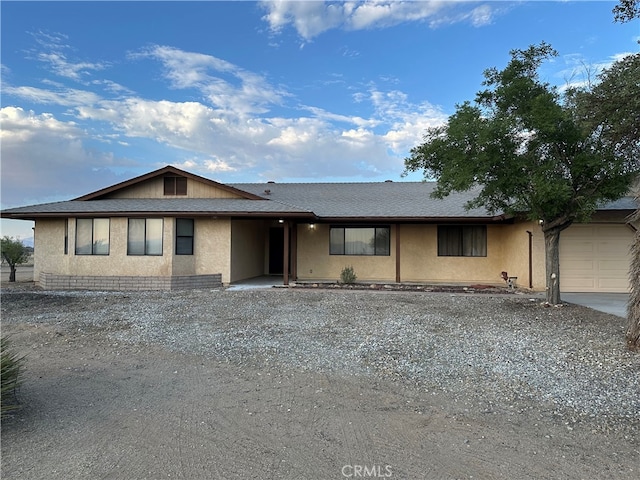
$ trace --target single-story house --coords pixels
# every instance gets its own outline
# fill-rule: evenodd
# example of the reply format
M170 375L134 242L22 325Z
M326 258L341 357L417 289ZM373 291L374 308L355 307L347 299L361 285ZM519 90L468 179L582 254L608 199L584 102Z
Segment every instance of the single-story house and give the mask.
M464 205L474 193L457 193L440 200L429 197L436 184L428 182L224 184L169 166L72 200L2 210L1 217L35 221L34 278L42 288L141 289L208 288L265 275L280 275L283 282L338 280L343 269L350 265L361 282L473 284L503 284L503 271L520 286L544 291L545 285L543 233L539 224L507 215L491 215L483 209L465 210ZM563 291L628 292L629 248L635 234L627 219L637 206L631 196L598 209L590 223L574 225L561 234L561 284Z

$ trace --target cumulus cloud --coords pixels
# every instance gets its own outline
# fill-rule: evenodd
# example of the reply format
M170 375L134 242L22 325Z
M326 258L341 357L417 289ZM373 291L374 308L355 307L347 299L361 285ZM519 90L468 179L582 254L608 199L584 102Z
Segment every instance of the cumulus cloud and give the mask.
M145 98L132 92L128 87L104 78L92 78L85 89L71 88L56 81L46 80L39 86L5 85L2 92L10 98L44 106L45 113L36 113L17 107L5 107L2 112L3 195L16 201L38 194L41 198L64 194L65 199L108 185L116 174L104 175L102 170L116 166L119 173L138 164L147 171L150 163L160 166L169 163L188 170L211 175L222 181L272 180L363 177L400 174L406 151L421 140L425 127L444 120L443 112L428 104L413 104L402 91L384 91L372 85L352 97L366 115L350 115L311 105L300 105L298 99L283 86L273 85L266 77L214 56L163 46L151 46L130 56L131 61L150 60L158 66L169 89L198 92L201 98L190 101ZM81 177L69 183L70 172ZM144 145L139 157L135 157L141 141ZM23 192L11 185L28 185ZM80 184L83 191L69 191ZM100 94L89 87L99 87Z
M479 27L491 23L494 13L493 7L489 4L483 4L461 12L456 12L462 2L378 0L340 2L304 1L280 1L261 1L262 8L267 12L263 17L273 33L279 33L287 26L291 25L304 40L308 41L328 30L336 28L347 30L357 30L377 28L385 28L408 22L425 21L434 26L468 21L474 26Z
M15 205L68 198L85 193L88 186L107 186L103 183L116 177L104 168L115 163L111 154L88 151L83 145L86 135L76 122L70 121L65 122L58 120L51 114L36 114L18 107L5 107L0 110L0 149L2 160L2 175L1 180L3 205ZM96 175L98 169L102 172Z

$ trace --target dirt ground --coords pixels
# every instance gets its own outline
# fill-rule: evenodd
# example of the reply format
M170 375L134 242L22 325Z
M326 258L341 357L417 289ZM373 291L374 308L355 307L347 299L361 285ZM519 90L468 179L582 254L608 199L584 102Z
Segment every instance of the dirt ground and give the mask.
M9 334L17 348L29 357L19 398L24 408L2 423L2 479L247 479L329 479L352 478L435 479L637 479L640 471L640 443L633 433L594 431L587 422L571 427L541 409L480 411L441 392L427 392L404 383L370 375L341 375L303 371L256 368L202 355L179 353L157 345L129 345L116 342L102 329L69 329L41 318L36 322L3 324L3 335ZM63 304L36 307L45 318L49 308L65 308Z

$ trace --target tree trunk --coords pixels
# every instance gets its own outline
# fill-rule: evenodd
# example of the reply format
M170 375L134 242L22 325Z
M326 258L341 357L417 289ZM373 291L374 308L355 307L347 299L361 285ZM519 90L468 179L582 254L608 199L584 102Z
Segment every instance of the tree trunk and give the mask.
M561 304L560 287L560 269L559 252L560 232L569 227L574 222L565 219L551 222L549 225L543 224L543 231L545 243L545 261L546 283L546 303L553 305L557 305Z
M640 351L640 231L636 231L635 240L631 249L631 256L630 281L631 290L627 310L628 322L628 328L626 333L627 345L632 350ZM640 218L640 209L637 216Z
M9 282L15 282L16 280L16 265L14 264L9 264L10 268Z

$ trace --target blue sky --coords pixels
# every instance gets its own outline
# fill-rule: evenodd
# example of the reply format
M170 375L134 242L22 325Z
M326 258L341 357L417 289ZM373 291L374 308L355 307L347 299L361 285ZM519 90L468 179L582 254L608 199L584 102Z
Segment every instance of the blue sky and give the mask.
M510 49L523 49L543 41L550 43L561 55L541 68L544 80L560 87L586 80L585 72L597 73L622 55L639 51L640 22L613 23L613 1L513 2L454 1L288 2L1 2L1 208L69 199L170 164L221 182L400 181L404 159L429 126L441 124L454 112L456 103L472 99L481 86L484 68L506 66ZM2 235L31 237L31 223L2 220ZM405 180L421 180L417 173Z

